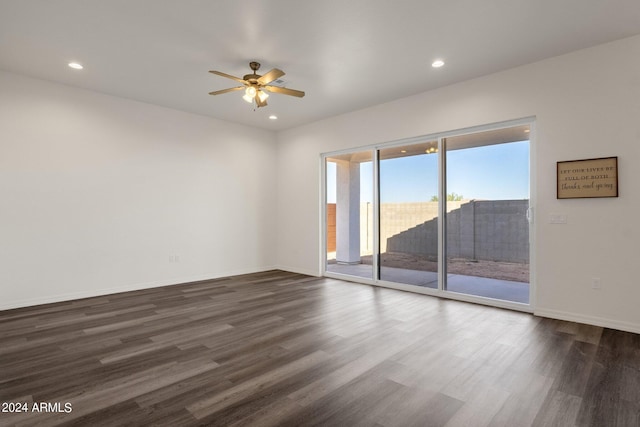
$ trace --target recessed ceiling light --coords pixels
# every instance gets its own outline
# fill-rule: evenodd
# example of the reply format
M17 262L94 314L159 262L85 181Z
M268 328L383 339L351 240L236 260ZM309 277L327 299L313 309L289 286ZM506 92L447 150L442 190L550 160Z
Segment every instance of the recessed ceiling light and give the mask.
M276 120L279 118L275 115L270 115L269 118L271 120Z
M531 130L527 129L523 131L526 133L530 133L530 131Z
M83 66L80 64L75 62L71 62L67 65L71 68L79 70L83 69Z
M439 59L437 60L436 60L432 63L432 67L435 68L439 68L443 66L445 62Z
M401 150L401 153L405 153L408 151L405 150Z

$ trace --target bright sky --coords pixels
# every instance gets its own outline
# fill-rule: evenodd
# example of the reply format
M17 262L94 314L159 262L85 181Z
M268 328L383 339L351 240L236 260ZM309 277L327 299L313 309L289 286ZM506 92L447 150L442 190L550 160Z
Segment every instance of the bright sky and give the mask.
M447 151L447 193L456 193L467 199L502 200L529 198L529 141L491 145L474 148ZM398 202L415 202L428 201L438 193L437 180L437 154L422 155L383 160L380 167L381 203ZM372 162L361 163L361 202L372 202L373 196ZM336 195L336 172L335 163L329 162L327 168L327 195L328 203L335 203Z

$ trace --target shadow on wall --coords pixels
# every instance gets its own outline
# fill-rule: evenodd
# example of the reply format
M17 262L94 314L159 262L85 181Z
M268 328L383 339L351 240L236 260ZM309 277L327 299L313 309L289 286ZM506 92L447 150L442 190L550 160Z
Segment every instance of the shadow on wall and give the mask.
M472 201L462 204L458 209L454 209L447 213L447 257L481 260L522 263L529 263L529 225L526 215L530 200L523 200ZM386 251L421 255L429 257L437 257L438 249L438 232L437 217L389 237L386 242Z

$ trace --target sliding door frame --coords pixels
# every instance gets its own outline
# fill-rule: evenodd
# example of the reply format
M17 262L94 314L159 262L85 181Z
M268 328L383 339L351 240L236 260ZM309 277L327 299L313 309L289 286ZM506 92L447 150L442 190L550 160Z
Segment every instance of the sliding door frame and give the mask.
M532 313L535 307L536 270L535 249L535 217L534 213L536 188L535 170L535 116L519 119L410 138L383 143L345 149L321 154L320 159L320 243L320 270L323 276L377 286L468 302ZM508 128L527 124L530 130L529 137L529 258L530 265L529 282L529 304L520 303L446 291L445 286L447 273L446 262L446 138ZM380 185L379 150L424 142L425 140L438 141L438 196L440 201L438 209L438 285L436 289L380 280ZM373 245L372 263L373 275L372 279L327 271L327 228L326 224L327 206L326 165L328 158L334 156L372 150L373 174Z

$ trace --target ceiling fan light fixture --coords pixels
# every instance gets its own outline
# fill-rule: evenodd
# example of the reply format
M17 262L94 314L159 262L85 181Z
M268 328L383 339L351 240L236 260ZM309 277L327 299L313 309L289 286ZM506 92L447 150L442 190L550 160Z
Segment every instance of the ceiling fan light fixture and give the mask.
M261 90L258 90L257 93L257 97L259 98L260 102L264 102L269 96L267 93Z
M260 68L260 64L256 62L251 62L250 67L254 73L248 74L241 78L215 70L210 70L209 72L235 81L243 85L230 88L209 92L209 95L218 95L230 92L245 90L242 98L248 103L255 103L256 109L267 106L266 100L270 95L267 91L301 98L305 96L305 92L278 86L273 86L269 83L281 81L277 80L285 74L282 70L275 68L271 70L263 75L259 75L255 72Z

